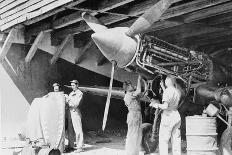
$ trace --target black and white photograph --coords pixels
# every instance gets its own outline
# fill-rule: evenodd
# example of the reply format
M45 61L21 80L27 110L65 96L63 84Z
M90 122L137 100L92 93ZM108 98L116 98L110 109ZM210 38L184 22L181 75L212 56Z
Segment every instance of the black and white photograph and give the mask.
M0 0L0 155L7 155L232 155L232 0L226 0Z

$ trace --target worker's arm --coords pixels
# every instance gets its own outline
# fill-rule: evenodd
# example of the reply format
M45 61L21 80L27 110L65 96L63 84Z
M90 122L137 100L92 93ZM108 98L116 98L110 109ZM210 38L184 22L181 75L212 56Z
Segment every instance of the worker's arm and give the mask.
M141 94L141 77L139 74L138 78L136 90L134 91L133 96L137 96Z

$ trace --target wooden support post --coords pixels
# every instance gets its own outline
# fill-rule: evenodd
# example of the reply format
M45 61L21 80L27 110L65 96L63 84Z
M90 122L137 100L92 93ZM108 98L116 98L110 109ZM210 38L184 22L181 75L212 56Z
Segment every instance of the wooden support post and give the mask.
M87 50L93 45L93 41L91 40L82 48L81 52L80 50L74 61L76 65L77 64L80 64L82 60L83 61L84 60L86 53Z
M2 62L7 54L12 44L12 42L13 42L18 31L18 29L12 28L9 33L1 49L0 50L0 62Z
M28 53L25 59L26 62L30 62L35 54L36 50L37 52L38 44L40 43L44 36L44 32L42 30L37 36Z
M62 53L68 42L72 39L72 35L68 34L70 35L66 36L66 38L62 41L61 45L57 47L57 49L52 58L50 62L51 64L55 64L58 59Z

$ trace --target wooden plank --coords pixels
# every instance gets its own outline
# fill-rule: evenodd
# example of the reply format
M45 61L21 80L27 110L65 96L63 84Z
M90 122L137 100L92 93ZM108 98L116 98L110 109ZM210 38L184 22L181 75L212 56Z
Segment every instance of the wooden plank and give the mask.
M63 41L60 46L57 47L57 50L54 54L50 62L51 64L55 64L58 59L62 53L68 42L72 39L72 35L68 35Z
M185 40L185 43L190 44L195 44L199 46L211 45L214 46L214 44L219 43L231 41L232 39L231 34L232 36L232 30L223 30L225 31L217 32L209 33L207 34L195 37L192 37Z
M48 13L45 14L30 20L27 21L23 24L27 25L30 25L46 18L60 12L64 10L66 10L66 8L74 6L79 4L87 0L78 0L76 1L70 2L61 7L60 7L48 12Z
M62 5L72 1L73 0L69 0L63 1L64 0L60 0L56 1L47 5L36 11L29 13L27 13L16 19L11 21L11 22L5 24L1 26L1 30L3 31L12 26L16 24L18 24L27 20L33 18L42 14L46 13L46 12L51 10ZM38 5L40 3L42 3L40 2L38 3L36 4ZM55 1L53 0L52 0L50 1Z
M7 54L11 46L16 34L17 34L18 30L19 29L16 29L12 28L9 33L1 49L0 50L0 62L2 62Z
M0 33L0 42L4 42L6 40L7 36L7 34L5 33Z
M31 12L44 6L49 4L50 3L54 2L56 0L42 0L44 1L40 1L40 2L30 6L31 7L25 8L27 9L22 10L11 16L7 17L3 19L2 20L0 24L1 25L2 25L11 21L18 18L19 17L26 14L26 13Z
M43 14L53 9L61 6L74 0L64 0L66 1L62 0L58 0L54 2L41 8L40 9L33 12L27 14L27 18L28 20L35 17Z
M26 62L30 62L32 59L38 47L39 42L40 43L44 36L44 32L42 30L37 36L28 53L25 59Z
M161 20L167 19L173 17L179 16L187 13L193 12L197 10L199 10L211 7L217 5L222 4L226 2L228 2L231 0L194 0L194 1L181 5L168 9L161 17Z
M6 24L1 26L1 30L3 31L16 24L18 24L25 21L33 18L37 16L39 16L47 12L56 7L62 6L63 5L67 3L68 4L69 2L69 5L73 4L72 1L74 0L67 0L65 1L61 0L57 0L59 1L55 1L55 2L44 7L39 10L29 13L26 14ZM48 16L54 13L55 12L49 13L44 15L43 17ZM79 0L82 1L86 1L84 0ZM77 3L76 1L75 5Z
M16 0L6 0L1 3L0 4L0 9L10 4Z
M43 0L29 0L29 1L15 8L13 8L13 9L1 14L0 16L2 20L3 19L18 12L27 8L30 6L35 4Z
M211 53L210 54L211 57L215 57L217 55L221 53L223 53L227 51L227 49L221 49L216 51L215 51Z
M185 23L189 23L193 21L204 19L210 17L231 12L232 8L232 3L230 0L230 3L226 3L221 5L214 6L206 9L200 10L196 12L193 12L187 15L184 20Z
M198 11L199 9L208 8L210 7L208 6L215 6L215 5L220 8L221 8L218 4L224 3L228 1L230 0L213 0L215 1L207 0L196 0L198 1L194 1L189 4L189 3L184 4L180 6L173 7L167 10L162 17L162 19L166 19L171 17L175 17L177 16L186 14L194 11ZM89 27L83 24L78 24L78 26L73 25L72 27L57 31L54 33L54 37L62 37L67 34L77 34L84 31L88 31L89 29ZM152 5L151 1L144 1L143 3L135 5L136 6L131 6L130 11L129 9L128 15L134 16L142 14L144 11L148 9ZM157 22L148 30L150 31L157 28L158 27L162 28L163 27L167 27L167 25L172 26L170 27L180 25L180 23L176 22L172 22L172 25L170 25L166 22L160 21L162 22ZM114 19L116 23L117 22L121 20L118 18L114 18L116 17L112 15L108 15L100 18L100 20L104 23L105 23L110 20L112 21L108 24L110 24L114 23ZM229 11L232 9L227 6L226 8L228 12ZM125 17L121 17L122 20L127 18L125 18ZM161 24L164 23L165 25ZM226 4L222 5L224 6Z
M5 7L4 6L1 10L0 8L0 14L4 13L13 8L29 0L16 0L18 1L14 1L14 2L10 4Z
M66 26L80 21L83 20L80 14L81 14L81 11L78 11L74 13L61 18L56 20L52 23L53 29L58 29ZM98 12L108 11L109 10L117 7L128 3L133 1L135 0L123 0L111 1L111 3L108 2L108 0L106 0L102 1L103 4L99 6ZM45 30L51 26L51 23L44 23L42 24L38 26L38 25L34 28L29 29L28 32L31 35L37 34L38 32L38 30ZM104 2L107 3L107 6L103 6ZM94 15L96 15L96 13L91 14ZM26 24L27 26L27 23Z

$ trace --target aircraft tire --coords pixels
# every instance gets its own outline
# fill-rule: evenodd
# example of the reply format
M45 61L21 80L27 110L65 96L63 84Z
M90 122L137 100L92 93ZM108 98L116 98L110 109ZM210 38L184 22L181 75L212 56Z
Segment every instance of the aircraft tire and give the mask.
M148 123L143 123L141 127L142 129L142 140L141 145L144 150L145 150L145 154L149 154L150 153L155 152L156 149L158 145L158 136L155 137L155 141L154 142L150 140L152 132L152 124Z

